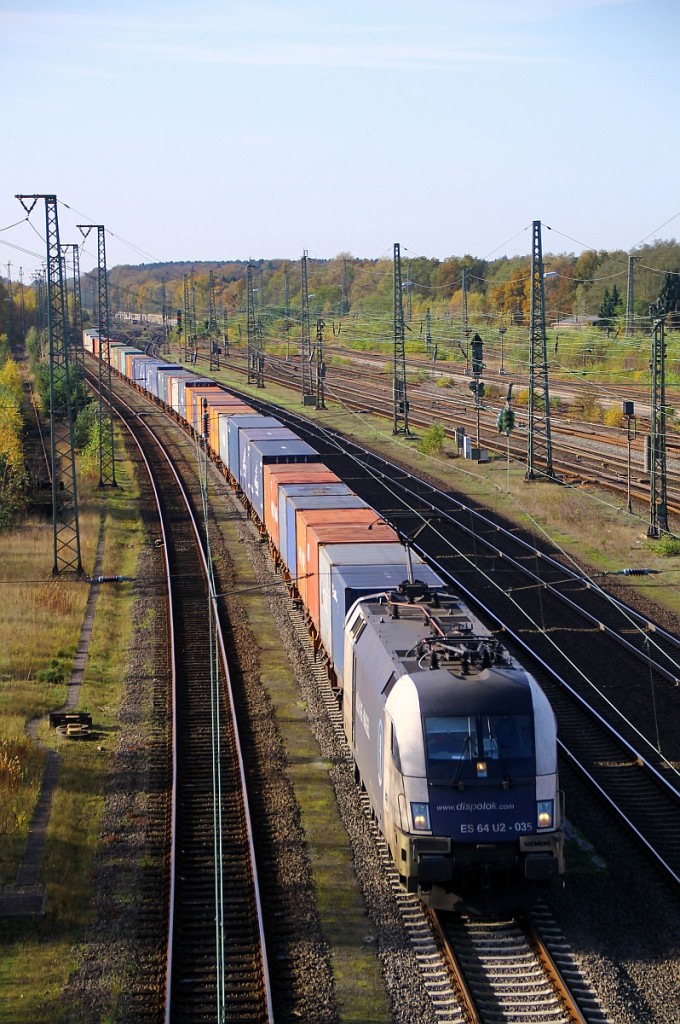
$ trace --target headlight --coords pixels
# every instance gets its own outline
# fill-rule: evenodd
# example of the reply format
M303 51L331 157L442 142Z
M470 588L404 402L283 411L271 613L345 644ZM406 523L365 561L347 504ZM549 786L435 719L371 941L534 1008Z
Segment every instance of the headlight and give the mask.
M538 828L550 828L553 826L554 814L554 800L547 800L537 802L537 812Z
M429 803L411 803L411 807L413 826L415 830L424 831L430 831Z

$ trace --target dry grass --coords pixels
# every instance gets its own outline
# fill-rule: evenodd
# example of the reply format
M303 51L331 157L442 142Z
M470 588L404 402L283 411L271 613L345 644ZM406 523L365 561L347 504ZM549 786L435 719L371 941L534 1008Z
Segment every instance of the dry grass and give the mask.
M7 921L0 939L0 1024L30 1020L39 1024L72 1018L60 998L72 966L72 943L80 941L91 914L91 870L99 838L99 826L117 727L116 719L131 632L132 587L127 583L101 588L80 705L91 710L101 737L95 742L67 742L43 721L39 726L40 739L59 750L60 768L39 880L47 889L47 914L39 921ZM5 599L0 607L0 883L14 881L40 782L44 752L24 738L26 721L63 705L73 654L77 646L89 587L85 584L51 579L52 553L51 525L34 522L10 533L0 533L0 559ZM107 508L104 574L133 576L143 533L137 514L137 490L130 465L121 461L117 467L120 486L115 492L100 492L85 482L81 487L81 548L86 571L93 570L102 500ZM64 671L62 684L39 678L55 659Z

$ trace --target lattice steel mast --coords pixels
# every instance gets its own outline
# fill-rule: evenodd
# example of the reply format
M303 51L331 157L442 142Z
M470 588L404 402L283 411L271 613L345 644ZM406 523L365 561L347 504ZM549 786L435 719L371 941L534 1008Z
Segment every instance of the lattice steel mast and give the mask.
M304 249L301 262L301 391L303 404L307 404L312 393L311 345L309 300L307 268L308 251Z
M394 304L393 327L393 434L399 434L410 435L408 418L409 406L407 395L407 388L405 354L405 328L403 304L400 247L399 243L394 243L394 290L393 300Z
M209 283L208 287L209 311L207 324L207 328L209 351L209 366L210 370L219 370L220 366L219 356L220 352L219 345L219 326L217 318L215 281L213 268L209 272Z
M325 320L318 318L316 324L316 343L315 350L316 372L316 410L325 409L325 384L326 368L323 344L324 340Z
M531 267L530 347L528 418L528 449L526 479L534 480L538 472L542 478L554 479L552 456L547 348L545 325L545 296L541 233L541 222L534 220ZM539 461L543 463L543 469L538 468Z
M635 333L634 291L634 264L636 259L640 260L640 257L629 255L628 260L627 288L626 299L625 326L625 336L633 336Z
M650 508L650 518L647 536L656 537L668 532L666 436L667 415L665 391L665 359L666 353L665 330L665 321L663 317L654 323L651 368L652 372L651 397Z
M99 345L98 381L99 421L99 443L100 487L116 487L113 416L113 408L110 401L107 406L104 400L104 389L110 396L112 390L110 352L110 320L104 225L77 225L85 240L93 229L97 231L98 247L97 306Z
M183 301L184 313L183 336L184 362L187 358L188 349L191 345L191 311L189 297L189 279L187 274L183 274Z
M80 545L75 455L69 367L68 339L65 327L66 315L56 195L17 195L29 216L39 199L45 200L47 256L47 325L49 345L51 453L53 523L53 575L72 573L82 576L83 572Z
M255 316L254 290L253 283L253 264L249 262L247 266L246 286L247 294L247 380L248 384L258 383L258 350L257 324Z
M71 297L71 309L69 339L69 363L71 367L76 367L82 376L84 369L83 333L82 303L81 294L79 247L77 243L69 243L62 246L64 250L70 249L72 257L71 265L73 280L73 285Z

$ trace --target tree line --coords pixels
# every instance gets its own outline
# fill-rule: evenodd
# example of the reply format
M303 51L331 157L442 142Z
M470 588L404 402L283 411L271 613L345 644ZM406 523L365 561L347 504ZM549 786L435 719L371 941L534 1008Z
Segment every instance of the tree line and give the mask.
M507 257L489 261L468 255L443 259L404 256L402 251L402 286L404 303L409 315L422 317L429 308L433 315L458 318L465 309L469 317L493 317L510 326L528 323L531 297L531 255ZM170 321L183 309L187 290L199 321L209 315L211 274L217 312L242 312L246 307L247 261L189 262L116 266L109 272L111 309L161 313L164 304ZM629 267L628 253L588 250L579 254L544 254L546 315L550 323L581 317L608 327L625 314ZM369 315L390 312L393 301L393 263L391 258L369 260L342 253L331 259L306 259L310 315L338 317L348 313ZM673 240L656 242L635 249L633 316L644 320L654 311L676 314L680 306L680 244ZM251 262L256 312L298 317L302 299L300 261L259 259ZM93 306L96 286L95 274L83 279L84 304ZM673 315L668 326L675 326Z

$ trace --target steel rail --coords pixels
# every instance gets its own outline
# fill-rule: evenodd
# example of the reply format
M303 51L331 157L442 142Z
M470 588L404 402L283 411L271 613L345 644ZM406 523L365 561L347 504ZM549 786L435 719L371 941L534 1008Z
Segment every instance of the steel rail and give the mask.
M243 796L245 822L254 882L254 899L256 907L266 999L267 1024L274 1024L273 1006L268 967L262 909L245 773L225 645L221 624L217 615L215 623L228 698L227 702L236 744L237 764ZM176 856L175 851L177 813L176 799L177 793L177 762L176 743L173 743L173 782L171 859L171 881L169 914L165 1022L170 1024L172 1010L171 1001L172 969L172 937L174 929L174 889ZM127 408L137 422L143 426L167 462L188 513L202 565L204 577L208 581L209 572L204 549L202 533L197 524L188 495L166 450L142 415L135 411L120 395L116 395L116 400ZM172 619L172 588L165 531L160 500L149 463L130 425L114 406L114 411L135 441L144 461L154 493L162 531L171 623ZM175 673L175 639L173 622L171 636L172 679L173 693L173 736L177 736Z
M145 453L136 435L119 411L112 406L113 411L134 442L145 467L149 483L153 492L162 542L166 589L169 641L172 705L172 732L173 738L177 735L176 692L175 628L172 595L172 579L168 551L167 537L160 499L153 472ZM172 745L171 808L170 833L171 838L169 872L169 899L167 921L167 931L165 1009L164 1020L166 1024L170 1024L170 996L172 977L172 959L174 928L175 871L176 867L175 845L177 816L177 750L174 740Z
M462 1006L470 1024L482 1024L486 1021L538 1019L534 1001L539 997L546 1017L553 1021L557 1014L569 1024L588 1024L588 1020L541 937L525 914L499 921L473 922L461 918L452 929L452 921L435 912L429 912L428 918L444 953ZM482 972L490 991L474 993L473 988L479 988L480 980L475 977L468 983L464 962L470 958L460 947L469 941L477 952L473 973ZM482 941L475 941L474 930L481 925L490 935ZM528 965L532 961L539 976L532 975ZM508 941L507 931L509 927L515 932ZM531 1002L527 1001L527 988L531 990ZM553 999L560 1005L549 1005Z

